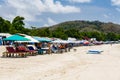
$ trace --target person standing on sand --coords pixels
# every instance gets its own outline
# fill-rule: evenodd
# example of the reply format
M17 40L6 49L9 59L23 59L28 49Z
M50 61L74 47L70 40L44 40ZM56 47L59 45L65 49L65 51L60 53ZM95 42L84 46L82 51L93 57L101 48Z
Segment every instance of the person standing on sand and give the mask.
M110 44L112 47L112 42Z
M49 46L48 53L49 54L51 54L51 43L48 43L48 48Z

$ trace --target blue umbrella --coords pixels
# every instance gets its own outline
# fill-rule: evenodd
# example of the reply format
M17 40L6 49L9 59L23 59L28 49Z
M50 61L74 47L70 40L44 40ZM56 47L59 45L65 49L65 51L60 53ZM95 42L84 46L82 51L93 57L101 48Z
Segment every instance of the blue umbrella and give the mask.
M40 42L51 42L51 40L47 38L36 37L32 37L35 39L39 41Z

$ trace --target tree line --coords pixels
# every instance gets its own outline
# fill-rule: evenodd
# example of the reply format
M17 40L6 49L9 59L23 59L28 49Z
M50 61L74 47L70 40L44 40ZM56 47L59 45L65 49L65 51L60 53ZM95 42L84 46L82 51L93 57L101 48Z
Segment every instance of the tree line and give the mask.
M45 27L39 28L31 26L31 28L25 28L24 18L25 20L25 18L20 16L16 16L11 22L8 20L6 20L1 17L0 18L0 33L8 33L12 34L19 33L27 34L32 36L49 37L53 37L57 38L66 39L69 37L73 37L79 39L91 38L95 38L99 41L103 40L101 41L109 40L111 41L120 40L120 26L112 23L105 23L97 21L92 22L88 21L73 21L61 23L60 24L49 27Z

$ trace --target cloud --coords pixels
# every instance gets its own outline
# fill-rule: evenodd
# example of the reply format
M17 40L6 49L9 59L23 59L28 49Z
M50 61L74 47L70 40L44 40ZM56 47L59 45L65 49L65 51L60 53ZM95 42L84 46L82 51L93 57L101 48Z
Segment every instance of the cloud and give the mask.
M9 19L9 18L13 18L12 19L17 16L19 15L20 16L26 17L24 18L28 21L33 21L37 18L35 16L40 14L43 9L43 7L41 7L42 5L39 0L35 0L35 2L33 1L34 2L27 0L8 0L4 1L5 2L1 5L2 7L0 9L1 12L3 13L2 16ZM39 4L39 8L38 6ZM40 10L41 8L41 12Z
M90 0L69 0L70 2L81 3L88 3L92 1Z
M104 15L103 14L104 18L109 18L109 15L105 14Z
M120 0L111 0L113 6L116 6L115 10L116 9L119 13L120 11Z
M120 8L116 8L117 11L120 12Z
M15 17L19 15L20 16L26 17L25 18L25 20L28 21L33 21L37 20L35 21L39 20L37 16L39 16L44 13L55 13L55 14L59 13L66 14L71 13L75 13L80 12L80 9L74 6L68 5L61 5L63 4L59 1L51 0L33 0L35 1L29 0L5 0L0 6L0 11L1 11L0 15L5 18L9 19L13 19Z
M69 5L64 6L61 4L62 3L58 1L54 2L54 0L45 0L44 3L46 5L46 9L48 12L57 13L69 13L80 12L80 9L73 6L69 6Z
M108 14L103 14L103 17L107 19L113 17L115 17L110 13L106 13Z
M116 6L120 6L120 0L111 0L112 4Z
M58 23L57 22L50 18L47 19L47 24L43 25L47 27L48 26L54 25Z

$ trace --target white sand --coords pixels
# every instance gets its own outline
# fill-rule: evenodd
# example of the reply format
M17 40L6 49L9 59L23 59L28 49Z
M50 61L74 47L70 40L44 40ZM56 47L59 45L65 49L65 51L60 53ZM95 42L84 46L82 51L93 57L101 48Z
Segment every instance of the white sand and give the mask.
M81 47L75 48L78 50L75 52L73 51L61 54L44 55L30 56L27 58L0 58L0 80L120 80L120 44L115 44L117 45L111 45L113 46L107 45L93 46ZM102 54L86 54L89 49L92 49L103 50ZM5 50L5 48L1 47L0 48L1 52Z

